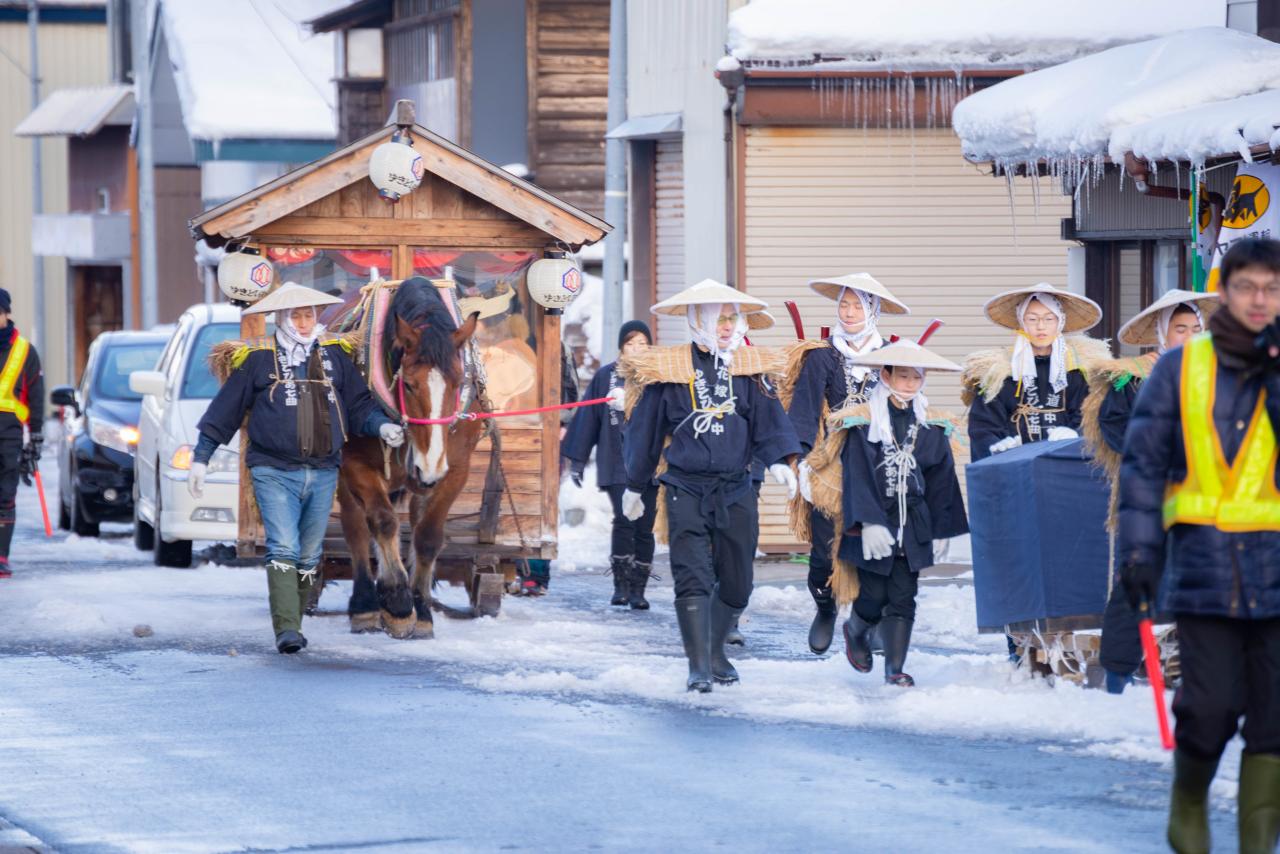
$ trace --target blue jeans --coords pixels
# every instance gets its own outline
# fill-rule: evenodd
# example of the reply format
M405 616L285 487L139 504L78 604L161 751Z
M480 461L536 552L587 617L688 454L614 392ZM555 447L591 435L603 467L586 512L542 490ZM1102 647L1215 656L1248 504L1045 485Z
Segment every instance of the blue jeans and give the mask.
M302 570L312 569L319 564L325 533L337 486L339 471L335 468L307 468L289 470L257 465L250 470L255 496L266 533L266 560L285 560L293 562Z

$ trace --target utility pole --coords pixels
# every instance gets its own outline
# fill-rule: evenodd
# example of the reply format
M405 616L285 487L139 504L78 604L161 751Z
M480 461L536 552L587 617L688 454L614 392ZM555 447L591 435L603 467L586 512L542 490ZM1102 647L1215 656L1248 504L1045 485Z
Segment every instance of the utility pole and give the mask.
M626 277L625 250L627 233L626 154L625 140L606 138L605 219L614 228L605 238L602 305L603 361L610 361L616 354L616 340L622 323L623 284ZM627 60L626 0L612 0L611 5L608 77L607 127L611 132L626 120Z
M134 214L138 217L140 253L140 275L142 318L141 328L150 330L158 321L157 264L153 130L151 103L151 54L146 0L130 0L133 69L136 110L136 155L138 159L138 199ZM154 14L162 14L159 1Z
M45 308L44 256L33 255L32 283L33 291L33 324L28 336L39 352L44 349ZM38 38L38 21L39 13L37 0L28 0L29 70L31 110L35 110L40 102L40 88ZM33 202L33 220L43 213L42 158L42 137L36 135L32 140L33 151L32 170Z

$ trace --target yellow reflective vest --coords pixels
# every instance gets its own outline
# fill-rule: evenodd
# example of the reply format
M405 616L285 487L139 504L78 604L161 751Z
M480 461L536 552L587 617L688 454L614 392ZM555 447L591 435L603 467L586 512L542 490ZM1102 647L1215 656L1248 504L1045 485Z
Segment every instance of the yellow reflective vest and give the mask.
M12 342L9 354L0 373L0 412L12 413L25 425L28 421L30 412L28 404L16 398L15 390L22 374L30 348L29 342L18 334Z
M1213 419L1216 392L1217 360L1210 333L1204 332L1184 344L1180 390L1181 422L1188 475L1183 482L1167 487L1163 510L1164 528L1178 524L1208 525L1227 532L1280 531L1280 496L1275 487L1277 452L1276 436L1265 408L1266 391L1260 393L1245 436L1232 465L1228 466Z

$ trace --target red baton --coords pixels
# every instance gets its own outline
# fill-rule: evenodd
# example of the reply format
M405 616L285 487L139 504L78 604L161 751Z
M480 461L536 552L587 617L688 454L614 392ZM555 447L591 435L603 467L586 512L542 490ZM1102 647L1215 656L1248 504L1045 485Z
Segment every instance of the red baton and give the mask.
M42 478L38 468L34 473L34 478L43 518L45 532L47 537L52 537L53 533L46 498L44 492Z
M1165 688L1158 647L1155 640L1152 621L1149 616L1143 616L1138 623L1148 678L1153 692L1161 742L1164 749L1172 750L1175 745L1171 730L1164 698ZM1140 606L1140 610L1143 615L1148 614L1148 606L1144 601Z

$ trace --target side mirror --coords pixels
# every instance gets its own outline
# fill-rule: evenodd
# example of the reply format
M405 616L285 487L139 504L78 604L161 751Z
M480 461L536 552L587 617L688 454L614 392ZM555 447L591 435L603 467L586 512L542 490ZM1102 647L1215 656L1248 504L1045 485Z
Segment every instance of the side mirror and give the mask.
M139 394L163 397L165 393L165 375L158 371L135 371L130 374L129 381L129 386L132 391Z
M72 408L78 418L82 414L74 387L64 385L53 388L50 394L51 403L56 406Z

